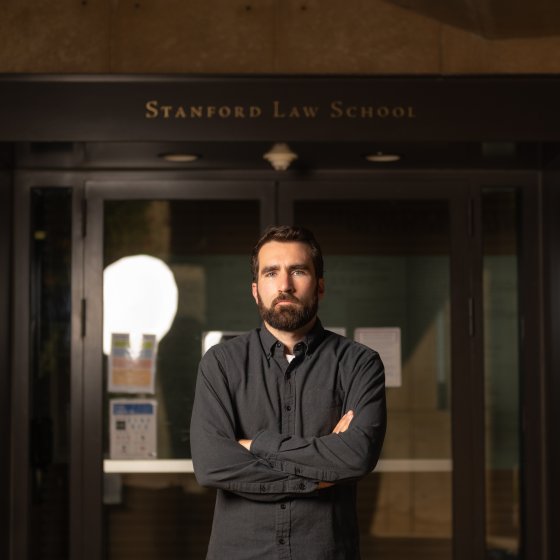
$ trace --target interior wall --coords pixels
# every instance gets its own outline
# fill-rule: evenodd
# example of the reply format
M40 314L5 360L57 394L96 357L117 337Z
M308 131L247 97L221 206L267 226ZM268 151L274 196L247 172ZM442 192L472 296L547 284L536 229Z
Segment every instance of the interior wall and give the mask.
M3 46L0 52L0 72L60 73L312 73L419 74L550 73L560 72L560 58L550 55L560 50L560 36L524 39L490 40L445 24L382 0L261 0L165 0L61 0L55 3L44 0L20 0L5 3L0 24Z

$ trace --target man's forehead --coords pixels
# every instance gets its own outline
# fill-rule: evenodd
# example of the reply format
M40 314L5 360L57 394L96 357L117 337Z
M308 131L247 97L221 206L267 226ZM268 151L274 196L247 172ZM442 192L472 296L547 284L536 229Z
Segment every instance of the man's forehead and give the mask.
M312 260L311 251L308 245L302 242L294 241L278 242L280 241L271 241L264 244L260 249L258 255L260 265L262 260L277 260L294 259L305 262Z

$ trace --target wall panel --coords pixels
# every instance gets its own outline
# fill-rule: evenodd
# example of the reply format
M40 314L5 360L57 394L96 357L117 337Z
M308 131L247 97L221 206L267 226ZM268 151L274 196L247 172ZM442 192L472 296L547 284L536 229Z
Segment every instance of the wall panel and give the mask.
M287 0L279 3L278 16L278 38L276 70L283 72L306 73L367 73L374 74L411 73L436 73L440 71L439 64L440 24L435 21L379 0L353 0L342 3L336 0Z
M44 73L65 72L88 73L109 71L110 38L109 18L110 0L59 0L53 3L46 0L10 0L2 3L2 16L0 20L0 37L2 37L2 47L0 51L0 72L25 72Z
M208 0L204 2L189 0L168 0L163 3L156 0L125 0L116 4L113 27L114 31L111 70L115 72L183 72L187 73L212 72L224 73L267 72L272 71L275 40L274 23L276 2L272 0L243 1L237 0Z
M490 40L474 34L448 26L442 26L442 73L446 74L495 73L525 74L538 73L560 73L560 57L551 55L560 51L560 36L524 39Z

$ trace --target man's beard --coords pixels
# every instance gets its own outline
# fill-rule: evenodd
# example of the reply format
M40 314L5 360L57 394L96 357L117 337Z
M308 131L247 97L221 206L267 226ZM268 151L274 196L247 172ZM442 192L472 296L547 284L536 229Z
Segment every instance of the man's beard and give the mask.
M294 332L306 325L316 316L318 309L318 287L309 301L303 302L288 293L282 293L273 300L270 307L265 306L260 296L257 291L258 308L262 319L268 324L274 328L283 331L290 332ZM294 302L295 305L287 305L275 306L278 301L285 301Z

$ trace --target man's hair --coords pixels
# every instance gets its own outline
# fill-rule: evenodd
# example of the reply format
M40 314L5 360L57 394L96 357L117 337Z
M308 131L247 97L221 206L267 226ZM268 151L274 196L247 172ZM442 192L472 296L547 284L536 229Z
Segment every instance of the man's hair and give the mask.
M311 231L302 227L281 225L283 226L272 226L267 229L254 247L251 258L251 267L253 282L257 281L259 264L258 259L258 255L260 250L266 243L274 241L279 242L298 242L306 244L310 249L315 272L317 278L323 278L324 270L323 258L321 249L316 239Z

